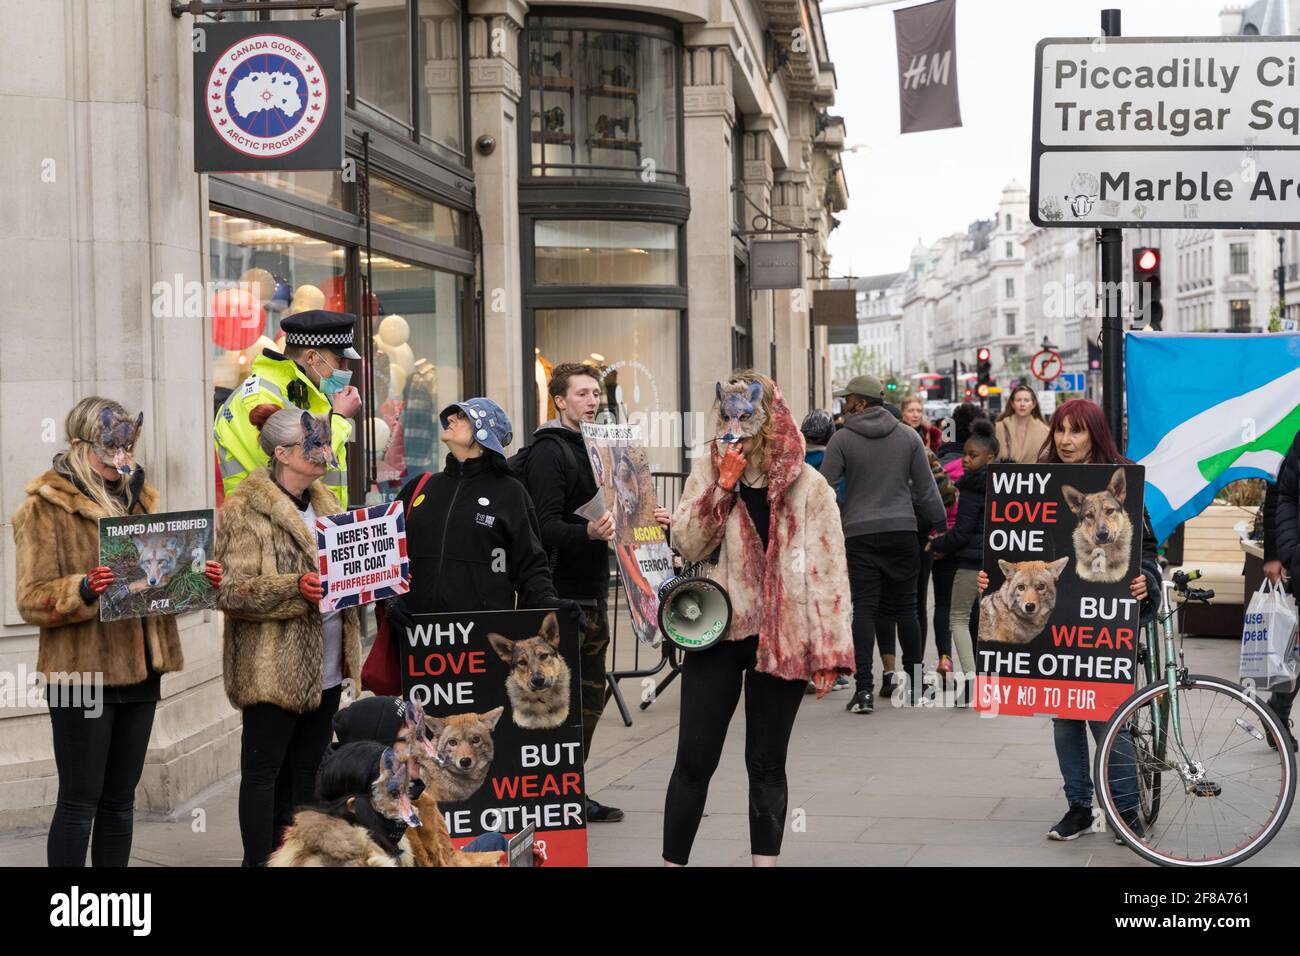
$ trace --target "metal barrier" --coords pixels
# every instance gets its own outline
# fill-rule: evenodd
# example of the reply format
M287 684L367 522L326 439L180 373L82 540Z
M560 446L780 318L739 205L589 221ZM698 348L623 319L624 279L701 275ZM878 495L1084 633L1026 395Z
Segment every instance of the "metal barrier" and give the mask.
M654 693L648 699L643 695L639 705L640 710L646 710L657 697L679 674L681 661L679 649L666 639L657 649L643 644L633 633L633 661L631 670L607 670L606 704L612 696L618 707L625 726L632 726L632 718L618 683L625 678L644 678L657 676L667 666L670 672L655 686ZM688 472L652 472L657 502L671 512L675 510ZM613 595L610 618L611 638L609 657L616 663L619 637L618 618L619 599L622 588L615 561L611 574ZM640 658L643 649L648 652L653 651L660 656L656 664L643 666ZM667 537L671 548L671 532Z

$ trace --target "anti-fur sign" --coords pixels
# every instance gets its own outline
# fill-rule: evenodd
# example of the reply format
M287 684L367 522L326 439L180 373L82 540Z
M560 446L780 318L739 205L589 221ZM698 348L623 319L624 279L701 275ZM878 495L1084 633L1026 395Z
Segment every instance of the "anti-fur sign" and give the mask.
M99 599L100 620L105 622L140 617L176 614L215 607L217 592L204 575L205 564L214 554L214 527L212 510L196 510L99 519L99 551L101 564L113 569L115 580Z
M321 612L327 612L397 596L409 592L410 575L402 501L393 502L316 518L315 525L319 572L326 593L320 603Z
M1143 520L1144 468L1131 465L989 465L984 538L984 568L991 582L980 603L976 709L989 713L1049 716L1104 721L1133 690L1140 603L1130 594L1130 581L1139 574Z
M548 865L583 866L587 864L578 637L566 614L542 610L414 614L415 627L400 637L403 649L403 694L424 707L441 764L439 800L453 842L459 846L491 830L511 836L534 824L536 844L546 852Z

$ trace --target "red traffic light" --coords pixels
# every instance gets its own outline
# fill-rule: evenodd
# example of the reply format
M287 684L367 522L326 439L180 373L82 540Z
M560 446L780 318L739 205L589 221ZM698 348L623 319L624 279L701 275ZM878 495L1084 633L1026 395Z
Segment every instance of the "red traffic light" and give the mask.
M977 352L977 360L980 362L986 362L990 360L991 356L991 350L987 347L981 347Z
M1158 250L1151 248L1146 248L1139 252L1137 260L1137 266L1140 271L1145 272L1151 272L1158 268L1160 263L1160 258Z
M987 397L990 392L990 386L981 383L978 387L978 394L982 397Z

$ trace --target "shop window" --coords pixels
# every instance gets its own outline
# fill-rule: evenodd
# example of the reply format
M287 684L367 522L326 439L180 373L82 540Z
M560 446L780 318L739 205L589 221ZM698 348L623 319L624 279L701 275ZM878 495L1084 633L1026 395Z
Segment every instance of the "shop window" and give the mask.
M421 141L435 143L464 155L461 73L462 51L462 20L459 6L452 0L418 0L417 65L417 84L422 98L418 110Z
M677 227L670 224L634 222L576 220L537 221L534 231L536 284L611 285L676 285L678 281L676 239Z
M463 278L382 256L372 258L374 289L377 301L373 385L376 411L375 438L376 476L381 495L391 501L409 479L423 472L441 470L446 450L441 444L438 411L463 397L461 326Z
M1249 331L1251 327L1251 304L1249 300L1231 300L1230 305L1231 331Z
M431 242L465 248L469 245L464 215L460 211L436 202L377 176L372 176L370 194L372 223Z
M677 182L679 101L677 40L668 28L622 21L533 16L529 21L526 46L530 117L529 130L532 175L638 179L645 182Z
M311 236L234 214L213 210L209 214L209 245L211 289L208 306L212 315L212 360L216 407L245 379L252 362L266 348L283 349L280 321L294 313L315 308L344 309L344 248Z
M358 110L383 124L409 133L412 125L411 93L412 75L408 10L406 0L360 0L355 8L356 84L355 97Z
M600 422L640 424L653 470L677 470L683 441L678 389L679 383L678 314L674 309L546 309L536 311L536 379L538 422L557 415L547 390L552 367L565 362L585 362L601 374L603 400L596 416Z

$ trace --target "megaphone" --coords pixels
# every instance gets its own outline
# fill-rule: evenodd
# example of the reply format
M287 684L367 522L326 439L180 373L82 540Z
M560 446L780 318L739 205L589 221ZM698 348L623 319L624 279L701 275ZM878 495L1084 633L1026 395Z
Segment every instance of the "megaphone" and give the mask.
M666 581L659 589L658 622L661 634L684 651L695 651L707 649L722 639L730 627L732 611L728 593L720 585L706 577L691 575L680 575Z

